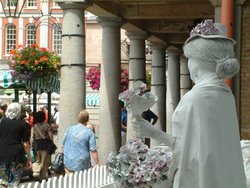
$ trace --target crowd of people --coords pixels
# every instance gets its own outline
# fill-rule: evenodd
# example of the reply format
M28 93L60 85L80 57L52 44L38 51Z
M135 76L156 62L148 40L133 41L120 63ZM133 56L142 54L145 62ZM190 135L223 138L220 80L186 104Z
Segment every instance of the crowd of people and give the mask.
M51 164L51 159L52 153L49 145L54 142L53 136L57 135L57 130L59 126L59 112L56 106L54 109L54 113L50 116L52 117L49 124L48 106L40 107L38 111L34 112L29 108L24 107L16 102L0 105L0 150L6 152L0 152L0 188L17 187L20 183L21 178L24 171L30 171L36 181L46 180L51 174L49 169ZM85 109L79 112L77 117L78 121L78 125L72 125L66 132L63 141L63 146L62 150L64 157L65 172L69 173L87 169L92 167L91 159L94 159L95 165L99 165L99 161L95 137L95 127L89 120L89 114ZM73 144L76 147L72 147Z

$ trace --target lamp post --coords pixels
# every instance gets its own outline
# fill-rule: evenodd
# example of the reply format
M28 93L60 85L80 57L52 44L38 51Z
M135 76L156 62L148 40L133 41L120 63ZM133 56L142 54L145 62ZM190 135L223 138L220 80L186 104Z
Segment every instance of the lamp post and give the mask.
M7 19L8 18L19 18L26 1L27 0L0 0L1 1L2 9Z

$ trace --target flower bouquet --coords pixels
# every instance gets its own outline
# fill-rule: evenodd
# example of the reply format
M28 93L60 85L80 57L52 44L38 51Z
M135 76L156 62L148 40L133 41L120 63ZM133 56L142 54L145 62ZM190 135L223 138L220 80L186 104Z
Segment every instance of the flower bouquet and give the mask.
M127 107L128 111L132 113L132 118L142 118L141 115L143 112L147 110L155 104L157 100L157 97L151 93L149 92L145 92L147 88L145 83L141 82L142 81L138 81L134 83L133 88L125 91L119 95L119 99L125 102L125 103Z
M124 188L132 188L136 187L141 188L146 188L151 186L162 181L167 180L169 167L171 163L172 157L172 151L169 147L162 145L149 149L148 146L144 144L141 138L137 137L127 141L125 145L120 148L118 156L113 153L110 154L106 163L107 173L112 176L115 182L120 184L119 187Z
M22 80L26 82L27 81L42 77L45 78L50 79L51 76L57 76L59 75L60 65L60 56L54 52L50 51L49 50L45 48L41 48L35 44L34 44L29 47L22 48L24 47L20 46L17 50L11 50L10 55L7 62L9 66L12 71L12 75L18 80Z
M160 145L156 147L150 148L144 144L141 138L137 137L127 141L125 145L120 148L118 156L112 153L109 157L106 163L108 172L114 179L114 181L120 183L119 187L126 188L135 187L144 188L154 186L158 186L162 181L167 180L169 168L172 160L172 149L165 145ZM146 91L147 89L146 84L140 81L136 81L133 85L133 88L125 91L119 95L119 99L125 102L128 112L132 113L132 117L131 121L135 120L141 123L148 122L142 118L142 112L146 111L155 104L157 100L157 97L151 93ZM166 187L168 183L163 182L162 186Z

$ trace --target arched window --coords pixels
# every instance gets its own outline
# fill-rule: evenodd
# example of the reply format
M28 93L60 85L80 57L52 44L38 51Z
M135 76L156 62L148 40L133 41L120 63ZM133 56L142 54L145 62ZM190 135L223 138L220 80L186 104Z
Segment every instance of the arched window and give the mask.
M26 31L26 46L30 46L32 44L36 44L36 30L35 25L31 24L29 24L28 26L27 24Z
M15 49L16 47L16 26L13 24L8 24L7 26L6 24L5 31L5 54L9 54L9 53L11 49Z
M27 0L27 7L37 7L37 0Z
M61 24L55 24L53 25L52 42L52 49L59 54L61 54L62 46L62 37L61 28Z

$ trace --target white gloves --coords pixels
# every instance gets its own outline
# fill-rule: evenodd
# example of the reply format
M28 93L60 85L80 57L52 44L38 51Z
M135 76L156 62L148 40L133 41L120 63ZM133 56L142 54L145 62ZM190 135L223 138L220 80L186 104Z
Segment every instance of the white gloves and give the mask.
M166 133L159 129L155 127L149 122L141 117L135 117L137 118L133 118L131 122L136 135L142 137L151 138L161 143L163 143L168 146L168 147L173 148L174 139L171 135Z

